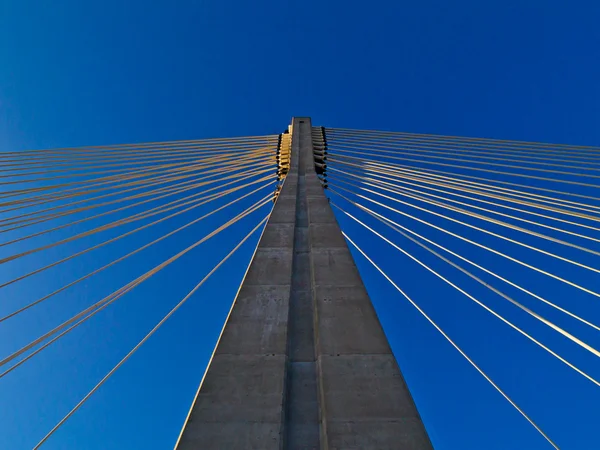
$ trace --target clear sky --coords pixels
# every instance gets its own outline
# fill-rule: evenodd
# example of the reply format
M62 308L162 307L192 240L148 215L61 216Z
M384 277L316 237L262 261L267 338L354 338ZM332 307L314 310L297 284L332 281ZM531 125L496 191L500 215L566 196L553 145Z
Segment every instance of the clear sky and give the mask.
M153 1L53 2L0 0L0 147L2 151L73 146L271 134L282 132L292 116L309 115L317 125L590 145L600 145L600 35L598 2L520 1L319 1L291 2ZM46 449L171 448L176 440L229 306L253 244L249 242L245 249L111 379L46 445ZM0 448L31 448L217 261L214 243L119 302L71 337L0 381ZM475 371L360 259L362 274L436 449L546 449L550 446ZM396 269L395 278L424 301L459 340L565 450L600 448L595 430L600 416L600 391L471 308L460 298L406 264L406 273L389 250L386 265ZM190 232L183 238L104 276L21 320L0 324L0 355L5 356L86 302L109 292L199 237ZM0 310L3 314L115 257L109 248L70 267L0 291ZM551 343L572 355L588 371L600 377L599 362L555 338ZM1 281L40 265L42 256L0 266ZM597 319L600 309L589 305L598 300L565 293L577 307ZM141 245L165 230L160 229L118 246L119 254ZM48 255L48 261L80 249L75 245ZM600 286L599 277L574 273L589 285ZM346 220L341 221L353 236L364 232ZM225 242L232 243L250 228L239 228ZM554 296L552 285L531 281ZM600 339L591 333L588 340L597 347Z

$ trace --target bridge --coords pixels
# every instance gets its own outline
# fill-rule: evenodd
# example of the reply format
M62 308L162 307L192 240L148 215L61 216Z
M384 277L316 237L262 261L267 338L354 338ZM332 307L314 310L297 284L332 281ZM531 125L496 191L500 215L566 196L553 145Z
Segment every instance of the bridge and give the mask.
M124 308L129 296L158 280L139 297L144 304L161 305L160 319L142 333L128 338L132 345L107 372L99 374L86 391L69 405L53 427L36 436L26 430L28 447L43 448L113 376L161 332L172 317L184 312L216 278L210 296L222 289L228 312L216 342L204 343L214 348L205 372L197 374L197 388L175 448L286 449L431 449L432 441L388 340L403 317L377 314L376 298L393 296L439 336L449 348L551 448L567 448L492 372L464 347L466 334L494 352L496 339L529 348L565 376L596 389L600 382L593 365L597 360L597 316L600 201L600 148L316 126L309 117L298 117L280 134L270 135L1 153L0 224L3 304L0 313L0 327L19 336L1 348L0 382L16 383L20 371L113 308ZM195 285L177 298L166 288L177 271L189 272L193 266ZM468 308L490 318L490 326L461 320ZM115 312L114 329L102 332L108 342L121 326ZM15 331L24 324L36 324L25 337ZM40 276L50 273L54 279L40 283ZM503 364L511 364L511 354L504 354ZM539 359L529 360L533 373ZM417 345L426 352L427 341Z

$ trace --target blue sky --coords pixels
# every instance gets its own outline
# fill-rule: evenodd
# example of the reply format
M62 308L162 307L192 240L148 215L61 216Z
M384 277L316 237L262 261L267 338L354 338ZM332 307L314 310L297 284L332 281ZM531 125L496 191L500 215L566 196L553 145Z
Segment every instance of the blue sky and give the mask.
M172 2L39 2L0 0L0 143L1 151L76 146L281 133L293 115L309 115L319 125L591 145L600 145L600 72L598 2L518 1L401 2L309 1L303 3L190 1ZM169 448L174 444L236 288L254 239L178 314L48 442L46 448ZM146 283L73 336L0 381L0 448L29 448L89 390L218 260L217 250L243 236L262 216L258 213L244 225ZM371 269L357 258L378 312L437 449L547 449L549 445L424 322ZM565 449L592 449L600 395L595 388L524 343L441 285L407 264L405 274L392 253L373 249L410 289L513 395ZM76 294L47 305L17 322L0 324L0 349L2 356L93 298L104 295L198 238L208 224L91 282ZM0 310L4 313L99 265L165 232L160 227L59 271L2 290ZM6 264L0 271L2 280L95 241L96 237L42 257ZM590 372L600 373L597 362L556 338L550 343L571 355ZM591 299L559 291L593 319L600 312ZM549 295L557 295L556 286L534 278L530 282ZM347 232L367 239L366 234L346 220L340 219ZM598 277L565 271L595 287ZM598 345L597 335L585 336Z

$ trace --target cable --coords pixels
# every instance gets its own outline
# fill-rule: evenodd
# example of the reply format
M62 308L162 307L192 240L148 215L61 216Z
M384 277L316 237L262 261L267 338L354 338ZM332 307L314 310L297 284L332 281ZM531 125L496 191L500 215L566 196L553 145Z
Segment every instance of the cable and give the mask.
M207 184L206 182L201 183L197 183L191 186L182 189L149 199L122 207L101 213L54 227L49 229L11 240L0 244L1 247L35 237L72 226L78 224L133 207L160 199L170 195L174 195L188 190L197 189ZM159 206L143 212L145 214L151 211L160 209L194 197L199 196L248 179L268 173L271 170L258 171L248 172L248 175L237 178L232 181L204 190L200 192ZM138 213L130 217L137 216L143 213ZM264 177L260 180L268 179L270 177ZM160 213L165 211L158 211ZM148 216L142 217L147 218Z
M13 317L48 299L57 294L82 281L110 267L171 236L182 230L187 228L197 223L221 210L222 210L270 186L273 183L268 183L244 195L239 197L217 209L214 210L207 214L195 219L180 227L138 248L119 258L114 260L98 269L91 272L66 285L39 299L5 316L0 318L0 323ZM167 217L161 219L155 223L159 222L183 213L189 211L191 207L183 211L180 211ZM229 194L255 183L253 182L241 187L234 188L230 190ZM201 205L195 205L194 208Z
M95 164L84 164L85 160L63 164L42 165L41 167L34 167L39 164L44 164L29 161L23 164L11 166L0 166L0 173L5 172L18 172L5 175L0 175L0 178L9 178L52 173L68 173L64 177L69 177L83 176L91 174L97 174L103 172L87 172L91 169L101 169L111 167L122 168L104 172L105 173L127 171L126 166L141 166L150 167L159 163L164 163L176 161L186 161L213 158L236 157L240 157L240 152L232 152L227 149L227 152L215 152L208 155L200 153L188 153L184 156L170 155L166 159L165 155L155 156L139 156L133 157L112 159L108 160L109 164L105 163ZM257 148L252 150L251 154L275 154L275 148ZM32 167L45 170L34 172L19 173L19 171L31 169ZM84 171L84 174L74 174L73 171ZM6 170L2 167L13 167ZM249 151L242 154L250 153Z
M386 135L395 136L404 135L428 137L432 137L438 139L442 138L449 140L455 140L469 142L473 141L478 142L505 143L511 145L529 147L549 147L571 149L588 149L596 152L600 152L600 147L590 146L576 146L565 144L558 144L512 140L506 140L483 138L465 137L444 135L422 134L398 132L393 132L370 130L365 130L342 128L326 128L326 134L329 135L333 133L339 132L359 134L365 135L370 134Z
M417 170L408 166L389 164L385 165L372 161L363 160L367 169L380 171L389 175L402 178L409 176L439 181L440 180L447 184L493 192L498 192L504 195L511 195L515 197L566 207L591 212L598 214L600 210L600 206L554 197L538 194L528 191L511 189L492 184L474 182L459 178L435 174L430 171ZM516 185L525 188L556 193L564 195L577 196L598 201L598 197L581 196L568 192L543 189L530 185ZM511 183L505 183L498 180L491 180L497 183L513 185ZM350 163L339 161L339 163L349 165ZM446 174L451 172L432 171ZM469 178L477 178L475 177L468 177L461 174L462 177ZM359 165L352 164L354 167Z
M493 232L442 214L412 204L381 193L349 183L348 183L360 189L385 198L402 204L428 213L459 224L506 241L554 258L600 274L600 269L595 268L544 250ZM407 194L406 194L402 194L410 198L416 198ZM453 209L455 207L447 207ZM348 190L340 187L341 189Z
M517 220L558 231L578 237L598 242L600 242L600 239L543 224L518 217L502 213L470 204L461 202L444 197L424 192L421 189L425 189L475 201L481 203L487 204L536 216L598 231L600 231L600 228L594 227L579 223L518 208L456 193L430 187L426 185L421 180L421 184L413 183L404 179L395 180L397 183L390 183L373 178L358 175L350 172L337 170L339 169L329 168L335 172L339 172L344 175L349 175L356 178L374 183L380 183L384 185L393 186L415 192L419 191L396 184L401 183L420 188L423 194L453 202L465 205L470 207ZM395 179L375 174L369 172L370 175L379 178L393 180ZM430 183L437 186L448 187L441 183L432 182ZM375 188L378 184L369 184ZM407 179L413 179L408 176Z
M357 207L392 229L404 235L398 228L417 237L422 240L429 243L446 252L468 263L494 277L514 287L538 300L587 325L600 332L600 327L565 309L536 294L482 266L462 256L410 229L360 204L349 199L345 196L337 192L334 193L348 202ZM412 238L405 236L412 240Z
M50 150L42 150L37 154L28 154L18 151L16 155L0 155L0 163L20 163L24 161L31 161L37 163L51 162L98 161L107 160L113 158L124 158L135 155L159 157L164 155L183 154L199 154L232 150L242 152L247 149L274 148L278 145L280 135L274 135L272 139L252 141L226 141L218 143L214 143L199 141L191 143L178 143L168 146L150 146L130 148L121 148L109 151L104 150L86 151L55 152ZM0 168L11 164L0 164Z
M169 156L169 160L175 157L204 158L220 155L242 155L255 152L264 151L270 151L275 152L276 146L276 142L268 146L260 145L239 147L235 146L218 149L211 149L193 148L178 150L173 150L166 152L163 149L156 152L149 150L140 151L135 153L128 153L113 155L102 155L91 158L89 156L75 157L71 156L65 157L25 158L10 160L4 160L4 162L10 162L12 164L0 164L1 171L22 170L32 167L40 168L67 167L71 166L80 167L86 167L93 164L104 164L113 162L142 161L151 164L163 161L164 156Z
M55 262L13 279L0 285L0 289L9 285L29 277L67 261L113 242L127 236L161 222L173 216L173 214L153 222L146 224L135 229L85 249ZM209 196L210 198L205 201L178 213L182 213L190 210L197 206L199 206L227 195L227 193L220 193ZM213 213L223 208L220 208L213 211ZM160 212L163 213L168 210L165 210ZM147 218L145 217L141 217L140 219ZM257 181L263 181L262 179ZM175 207L169 208L174 209ZM179 207L184 205L179 205Z
M367 182L362 182L365 184L387 192L393 193L429 204L488 222L543 239L595 255L600 257L600 252L595 251L584 247L530 230L520 227L486 216L479 214L460 208L449 205L417 195L411 195L401 190L393 189L371 184ZM578 263L554 254L519 243L529 248L573 264L580 265ZM377 195L383 195L351 182L344 180L342 182L351 186L371 192ZM486 230L485 232L499 238L507 240L514 243L518 242ZM481 228L473 228L481 231ZM465 225L471 227L475 226ZM458 223L464 224L459 221ZM596 270L592 268L590 270Z
M95 311L89 317L98 312L98 307L112 303L168 265L190 251L238 221L271 202L271 194L264 198L245 210L198 241L165 261L113 293L85 309L48 332L32 341L17 351L6 357L0 361L0 367L13 360L22 354L68 326L79 319L92 311Z
M418 150L406 149L402 147L392 147L396 150L384 150L390 147L388 147L372 144L368 146L363 146L359 144L345 145L347 144L328 140L328 150L333 147L342 151L346 151L350 152L350 149L361 150L365 155L373 155L373 153L365 153L365 149L371 150L377 154L386 154L383 158L400 159L391 156L387 156L387 154L417 156L436 160L455 161L463 162L473 164L508 168L538 172L558 174L578 177L595 178L600 178L600 175L586 174L556 170L546 169L508 164L502 164L490 162L484 162L466 158L438 156L429 156L437 154L449 154L445 152L430 150ZM599 171L600 169L594 168L574 166L568 166L546 163L544 165L560 167L574 168L580 170L586 170ZM511 161L510 159L502 158L485 157L486 159L495 160Z
M366 255L366 254L347 234L343 233L344 237L366 258L368 262L372 264L394 287L399 292L416 308L419 313L425 317L436 329L490 384L530 423L555 449L559 450L559 448L543 431L496 383L495 384L492 380L440 327L399 287L391 279L373 260Z
M130 196L122 197L107 202L97 203L88 206L75 208L56 213L55 211L88 202L137 190L152 187L160 184L171 183L174 179L168 179L162 183L153 183L129 189L124 189L114 192L84 199L73 202L65 203L28 213L21 214L4 219L0 219L0 227L31 221L37 220L41 217L49 217L67 215L112 204L147 196L151 196L165 192L176 192L183 190L187 187L197 185L198 181L194 179L180 182L147 190ZM222 174L216 173L203 177L204 180L216 177ZM241 174L255 172L258 170L253 169L245 172L238 172ZM248 166L240 166L241 169ZM261 167L261 164L255 167Z
M0 158L11 156L20 156L27 157L38 154L47 155L57 154L70 156L80 154L109 154L115 151L119 151L157 149L157 150L177 146L183 147L192 146L209 146L209 148L217 146L227 146L237 142L255 142L267 144L276 144L280 135L266 135L264 136L255 136L231 138L224 138L193 140L187 140L156 142L151 142L135 144L124 144L57 148L53 149L33 150L10 152L0 152Z
M248 238L258 230L267 220L269 216L267 216L242 239L232 250L173 308L155 326L131 351L100 380L95 387L86 394L81 401L50 430L34 448L34 450L38 449L42 444L48 440L50 436L72 416L112 375L117 370L159 329L205 282L223 264L246 242Z
M476 281L546 325L553 329L598 357L600 357L600 352L597 350L531 310L504 293L495 288L459 265L446 258L434 250L401 230L404 230L437 247L449 253L499 279L525 292L530 292L496 274L469 260L459 255L405 227L357 203L338 193L336 193L347 201L365 212L411 241L428 251ZM572 317L599 331L599 327L560 307L540 297L530 293L535 298ZM350 214L337 205L334 205L348 215Z
M446 278L435 271L418 259L382 235L348 213L342 210L347 215L392 246L429 271L474 302L511 327L568 366L580 374L599 387L600 387L600 382L595 379L559 355L505 318L471 295Z
M100 175L109 173L116 174L112 177L119 177L122 175L131 173L130 168L119 170L115 170L115 169L103 171L94 171L83 174L70 173L66 175L46 177L42 177L31 179L0 182L0 185L9 185L29 183L37 183L41 181L62 180L62 179L84 177L92 175ZM239 158L238 154L229 156L217 156L198 160L201 161L215 161ZM185 158L185 163L180 162L176 163L164 164L163 167L184 166L189 165L189 159ZM160 165L158 166L148 166L147 168L151 170L158 170L162 167ZM72 184L81 184L91 181L89 180L83 180L76 182L72 182ZM262 153L258 153L257 156L267 155L272 152L268 150ZM106 179L106 177L101 177L99 178L92 178L92 181ZM8 175L4 176L0 176L0 178L7 177L11 178L15 176ZM122 170L124 174L119 174ZM38 172L42 174L46 172Z
M596 297L600 298L600 294L586 288L556 275L533 266L489 247L483 245L457 234L411 215L359 194L353 193L355 195L366 200L397 213L405 216L457 238L510 260L538 272L562 282L585 292ZM334 189L330 187L329 191L336 193ZM345 189L344 190L351 192Z
M96 183L91 183L87 186L82 186L71 189L67 189L52 193L2 203L3 206L20 205L15 207L2 210L3 213L70 198L78 197L95 192L118 189L117 193L126 192L197 176L211 174L217 174L252 165L258 166L263 165L269 165L269 161L250 157L251 158L238 158L235 162L226 160L216 162L188 164L180 167L165 169L151 173L137 174L119 179L112 179L106 182ZM115 191L101 196L91 197L76 203L69 203L61 206L67 206L113 195ZM88 187L108 184L120 181L121 184L94 189ZM123 187L133 186L135 187L124 191ZM132 179L137 181L127 181Z
M72 209L67 211L63 211L39 217L31 217L36 214L44 212L53 211L57 209L87 202L93 199L86 199L64 205L60 205L36 212L12 217L21 217L21 220L17 220L12 222L0 223L0 228L13 226L10 228L5 228L0 232L5 232L49 221L55 219L113 204L148 196L153 196L151 199L117 208L105 213L100 214L83 219L83 221L149 202L154 200L211 184L218 183L229 179L242 180L253 174L257 175L272 172L269 168L260 170L260 166L254 166L258 168L244 171L238 171L245 166L240 166L236 168L237 172L233 175L226 176L222 176L222 172L218 171L210 175L201 177L204 181L199 182L194 179L185 181L166 187L162 187L154 190L146 191L130 196L118 198L114 200L109 201ZM96 197L94 199L102 198L108 196L121 194L139 188L134 188ZM160 196L155 196L166 191L167 194ZM267 167L265 164L261 167Z
M402 179L411 179L427 184L434 184L441 181L447 187L457 190L474 193L480 195L500 199L506 201L530 206L542 209L546 209L565 214L585 218L591 220L599 220L600 217L568 210L551 207L538 203L521 200L523 198L553 205L558 205L564 208L569 208L576 209L597 214L600 212L600 207L593 205L545 196L523 191L517 191L492 185L480 183L476 183L452 177L440 176L430 173L402 168L396 170L378 166L378 163L370 162L362 166L358 164L341 161L335 158L330 158L329 161L356 168L373 172L380 172L390 176ZM518 201L513 198L493 195L488 192L495 193L499 192L503 195L508 195L519 198ZM563 191L563 194L569 194Z
M458 168L467 170L498 174L503 175L507 175L515 177L539 180L587 187L596 188L600 188L600 185L559 179L522 174L511 172L507 172L490 169L478 168L453 164L438 162L425 161L421 159L414 159L402 157L395 157L389 156L385 158L396 160L415 162L422 164L433 165L447 167ZM328 143L328 153L334 155L335 155L335 150ZM364 153L347 150L343 151L347 153L363 155Z
M143 212L124 218L119 219L114 221L80 233L70 237L48 244L16 254L5 257L0 259L0 264L2 264L22 257L58 246L85 237L123 225L155 215L165 211L160 210L164 205L159 205L159 206ZM167 204L168 205L181 201L179 199ZM213 183L221 180L217 180L210 182ZM164 210L168 211L169 209Z
M510 182L460 174L461 178L456 178L448 175L458 176L456 172L452 172L433 169L424 169L414 166L396 164L388 162L382 164L372 160L367 160L355 157L347 156L341 158L357 160L367 165L376 166L377 170L387 170L388 172L409 174L415 176L423 176L435 179L441 179L448 183L463 184L471 186L475 186L482 190L484 186L502 191L507 195L518 195L510 192L523 193L534 197L551 199L567 203L583 205L592 208L600 208L599 206L595 206L584 203L575 202L564 199L559 199L545 196L531 192L506 188L497 185L498 184L510 186L563 195L590 200L598 201L598 197L579 194L571 192L560 191L552 189L542 188L538 186L520 184ZM338 160L333 154L334 158L328 157L328 161L333 161L342 164L350 165L351 163ZM488 182L493 181L496 185L492 185L479 182L467 181L466 179L478 180Z
M197 158L193 164L186 162L181 162L169 164L163 164L142 169L126 172L128 173L96 178L83 181L76 181L39 187L6 191L0 194L0 198L7 198L24 195L30 193L46 191L60 188L86 184L86 186L71 189L73 191L84 189L89 189L90 186L96 186L108 184L114 181L120 181L154 175L162 171L168 174L175 172L187 171L194 167L209 167L221 163L232 163L261 158L269 159L269 152L251 152L242 156L214 156L203 158ZM64 189L58 192L65 193Z
M112 183L116 180L98 183L91 183L87 186L64 190L57 193L46 194L36 197L1 203L3 205L30 203L23 206L5 209L0 212L3 213L75 197L80 197L95 192L118 189L118 191L58 206L64 207L82 203L149 187L206 174L221 174L224 168L232 169L246 167L252 164L260 165L260 160L250 157L248 158L239 158L234 162L225 160L208 164L201 164L185 165L185 172L178 168L163 170L161 175L151 174L140 174L129 176L117 181L146 177L145 179L105 187L97 189L89 189L89 186L98 186ZM128 186L134 186L133 188L123 189ZM37 211L28 215L41 212ZM262 164L268 164L265 160Z
M435 140L426 140L410 138L392 139L385 137L366 137L358 135L330 135L328 141L334 143L357 144L364 145L374 143L384 145L389 148L409 148L420 151L421 149L446 150L446 153L456 154L460 154L464 153L477 155L476 157L488 158L488 155L506 155L510 157L516 157L546 161L560 161L574 163L579 163L600 164L598 157L583 154L568 154L570 159L563 159L558 156L565 156L565 152L553 150L546 150L532 153L530 149L517 149L510 147L488 145L484 146L462 142L454 142Z

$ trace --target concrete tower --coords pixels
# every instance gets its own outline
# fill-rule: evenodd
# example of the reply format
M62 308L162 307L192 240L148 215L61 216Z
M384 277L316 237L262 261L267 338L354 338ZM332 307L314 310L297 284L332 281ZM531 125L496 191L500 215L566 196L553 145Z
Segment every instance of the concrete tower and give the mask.
M282 150L281 163L290 167L287 176L222 334L206 375L201 385L177 445L178 449L276 450L283 449L432 449L431 444L329 204L316 172L322 170L322 133L313 130L310 117L293 118L289 131L291 142L291 157Z

